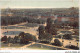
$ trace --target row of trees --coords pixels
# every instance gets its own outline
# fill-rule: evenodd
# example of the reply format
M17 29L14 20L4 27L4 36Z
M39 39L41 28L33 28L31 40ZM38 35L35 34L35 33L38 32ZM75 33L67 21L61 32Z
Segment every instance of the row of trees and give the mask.
M38 19L27 17L15 16L11 16L13 17L8 16L4 17L2 15L1 20L1 25L9 25L18 24L23 22L36 23L41 24L45 23L46 20L44 19Z
M62 35L58 35L54 37L56 38L61 38L70 40L74 37L70 34L66 34Z
M4 43L19 43L20 41L18 40L20 40L18 36L16 36L13 38L9 36L10 37L5 36L1 38L1 41L4 41Z
M4 43L16 43L25 44L29 42L30 41L36 41L36 37L28 33L21 32L19 35L20 36L16 36L13 38L9 36L10 37L5 36L1 38L1 41L4 41Z
M61 24L61 26L65 27L63 26L69 26L75 28L79 28L79 22L77 21L73 21L75 22L66 22Z

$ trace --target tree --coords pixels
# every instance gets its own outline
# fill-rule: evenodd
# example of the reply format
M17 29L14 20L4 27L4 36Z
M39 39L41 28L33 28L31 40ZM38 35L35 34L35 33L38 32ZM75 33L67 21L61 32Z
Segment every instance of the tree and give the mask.
M45 33L45 27L43 26L39 26L38 31L39 29L39 39L42 39L44 37Z
M48 33L45 33L47 34L43 34L45 35L41 37L41 39L40 43L44 43L47 44L48 43L49 44L53 38L53 35L52 35Z
M26 41L36 41L36 37L35 36L28 33L25 33L25 37Z
M29 43L29 41L36 41L36 37L28 33L21 32L19 35L21 39L20 38L20 43L23 44Z
M8 39L8 43L10 43L11 37L9 35Z
M66 48L75 49L75 50L79 50L79 47L74 45L67 45Z
M52 34L45 32L45 27L43 26L39 26L38 31L39 29L39 39L43 41L49 41L50 42L52 40L53 36Z
M49 32L50 34L55 35L57 34L57 30L54 24L50 27Z
M32 35L33 39L32 37L33 41L37 41L37 40L36 36Z
M22 31L19 35L19 37L24 38L25 33L23 32Z
M49 34L50 28L52 25L53 21L50 17L49 19L48 17L47 22L46 30Z
M57 34L57 30L55 26L57 25L53 24L53 20L50 18L48 18L47 21L47 26L44 28L46 28L46 32L52 34L52 35L56 35Z
M72 26L75 28L78 28L79 27L79 23L77 22L73 22Z
M10 43L13 43L14 39L12 37L10 40Z
M56 40L55 38L54 43L51 44L58 46L62 46L63 45L57 38Z
M70 34L66 34L62 36L64 37L62 38L67 39L72 39L72 35Z
M48 33L46 33L44 39L46 40L44 41L49 41L49 42L53 39L53 35Z
M25 34L26 33L22 32L19 34L20 39L20 43L23 44L27 43L26 42L25 38L24 40L25 36L24 38Z
M16 36L14 38L14 43L18 43L17 42L19 38L20 37Z
M7 36L5 36L1 38L1 41L5 41L6 44L7 42Z
M49 42L53 39L53 35L49 33L47 33L42 30L40 33L42 34L39 34L39 38L40 40Z

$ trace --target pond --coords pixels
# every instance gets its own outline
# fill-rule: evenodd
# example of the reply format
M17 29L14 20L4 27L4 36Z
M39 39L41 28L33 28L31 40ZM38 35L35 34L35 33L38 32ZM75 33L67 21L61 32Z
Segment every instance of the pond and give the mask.
M4 35L17 35L21 33L23 31L6 31L8 32L3 32Z

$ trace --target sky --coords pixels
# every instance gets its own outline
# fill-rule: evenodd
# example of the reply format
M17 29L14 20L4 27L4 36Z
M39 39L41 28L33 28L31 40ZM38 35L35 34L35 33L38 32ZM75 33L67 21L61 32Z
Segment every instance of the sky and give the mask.
M0 7L3 8L69 8L75 6L73 7L78 7L79 5L79 0L0 0Z

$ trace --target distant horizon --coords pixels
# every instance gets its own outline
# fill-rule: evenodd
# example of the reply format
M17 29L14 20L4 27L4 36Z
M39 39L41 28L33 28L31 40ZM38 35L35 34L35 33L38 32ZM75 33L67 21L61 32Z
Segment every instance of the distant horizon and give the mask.
M0 8L3 9L9 9L7 8L12 9L55 9L57 8L45 7L40 7L42 8L38 7L40 8L35 7L37 8L31 7L33 8L28 8L24 7L26 8L22 8L16 7L18 8L12 8L9 7L5 8ZM63 8L67 8L67 7L61 7ZM80 8L78 7L74 7L75 8ZM68 8L73 8L71 7L69 7Z

